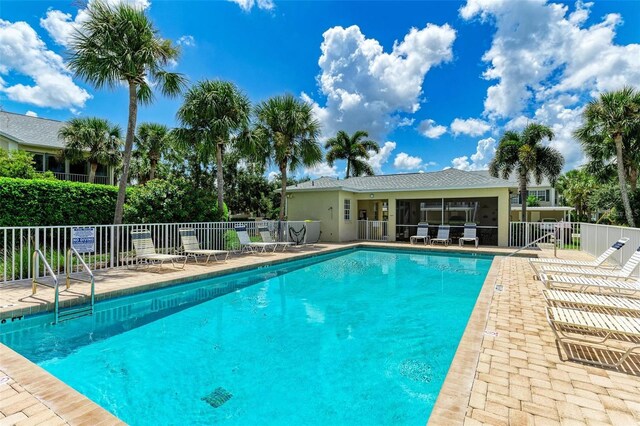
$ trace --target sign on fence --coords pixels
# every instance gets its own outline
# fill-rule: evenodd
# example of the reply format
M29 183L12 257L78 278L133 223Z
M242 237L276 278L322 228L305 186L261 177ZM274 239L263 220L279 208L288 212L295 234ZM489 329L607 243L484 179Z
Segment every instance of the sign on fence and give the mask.
M95 241L96 229L93 227L72 227L71 233L72 243L72 247L75 248L78 253L90 253L95 252Z

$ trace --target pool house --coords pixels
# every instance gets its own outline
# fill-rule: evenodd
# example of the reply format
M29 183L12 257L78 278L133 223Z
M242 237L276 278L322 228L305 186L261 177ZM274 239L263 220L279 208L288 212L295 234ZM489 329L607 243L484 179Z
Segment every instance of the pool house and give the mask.
M447 170L423 173L372 176L341 179L325 177L301 183L287 188L287 212L289 220L318 220L322 222L322 240L329 242L342 242L358 240L381 241L409 241L410 237L416 234L418 223L428 223L430 236L436 236L438 225L450 225L454 244L463 233L465 223L477 223L481 245L507 246L509 239L509 225L512 195L518 192L512 181L492 177L488 175L454 169Z

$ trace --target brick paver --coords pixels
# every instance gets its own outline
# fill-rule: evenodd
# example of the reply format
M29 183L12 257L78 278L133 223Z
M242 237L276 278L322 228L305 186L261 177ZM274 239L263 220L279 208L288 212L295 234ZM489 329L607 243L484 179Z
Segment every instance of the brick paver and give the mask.
M640 378L639 357L634 358L618 370L606 369L563 360L565 355L561 359L555 339L546 320L544 311L545 303L541 293L543 286L540 282L533 279L533 273L525 258L513 258L497 259L499 268L496 283L503 284L503 291L493 293L485 330L498 332L496 336L484 333L473 380L472 389L468 402L460 401L467 406L464 425L488 424L492 425L585 424L633 425L640 424ZM580 252L562 252L563 258L583 256ZM434 424L445 424L435 420Z

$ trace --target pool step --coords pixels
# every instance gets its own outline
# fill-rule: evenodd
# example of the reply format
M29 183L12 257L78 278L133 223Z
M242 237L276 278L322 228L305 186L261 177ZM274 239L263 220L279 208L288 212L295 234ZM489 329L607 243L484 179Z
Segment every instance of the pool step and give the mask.
M58 321L60 322L74 319L85 316L92 315L93 313L93 306L84 306L79 308L71 308L60 311L58 315Z

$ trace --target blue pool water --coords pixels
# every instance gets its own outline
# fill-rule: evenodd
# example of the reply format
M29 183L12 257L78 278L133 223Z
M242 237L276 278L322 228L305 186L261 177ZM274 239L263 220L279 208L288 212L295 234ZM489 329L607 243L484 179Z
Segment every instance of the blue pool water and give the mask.
M50 317L34 317L0 326L0 340L130 424L217 424L240 425L269 424L321 425L332 424L426 424L491 262L488 256L422 254L408 251L386 251L366 249L326 255L98 303L96 315L49 326Z

